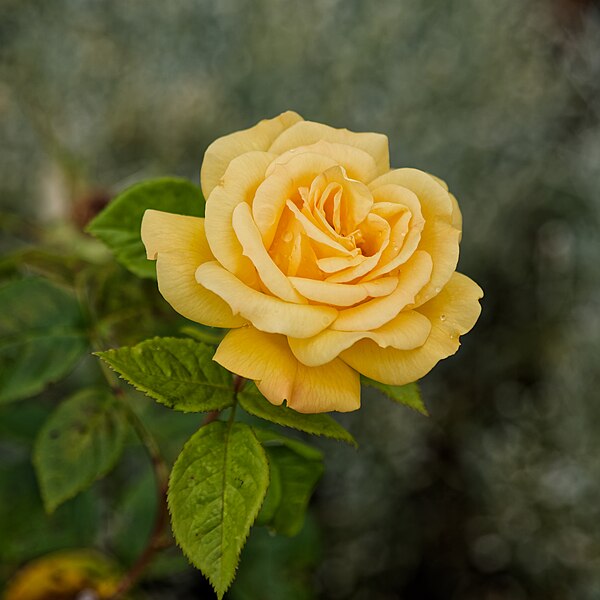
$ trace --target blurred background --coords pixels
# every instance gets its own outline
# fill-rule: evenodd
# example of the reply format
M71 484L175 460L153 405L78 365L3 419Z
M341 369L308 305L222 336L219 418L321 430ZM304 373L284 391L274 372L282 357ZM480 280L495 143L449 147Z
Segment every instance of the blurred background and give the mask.
M406 0L242 0L196 1L0 0L0 192L2 236L0 250L6 255L41 242L58 256L71 250L111 265L80 229L115 194L136 181L159 175L179 175L198 182L203 152L212 139L292 108L309 119L355 130L378 131L389 135L393 166L414 166L443 177L459 200L465 218L460 268L484 288L483 316L456 356L445 361L421 383L430 418L368 395L360 412L340 418L361 444L359 451L322 441L327 468L312 503L310 517L300 536L287 541L257 528L243 554L239 577L228 597L237 600L418 600L591 600L600 598L600 253L600 4L582 0L429 0L417 3ZM132 439L123 462L113 474L48 517L43 512L30 460L32 441L51 409L96 367L84 360L66 381L35 398L0 407L0 582L31 559L59 549L94 547L127 567L142 548L153 519L152 476L142 451ZM145 577L141 598L211 598L199 573L187 567L176 550L168 550ZM170 459L199 423L141 398L137 400ZM141 286L113 265L111 273L123 305L137 293L159 305L152 282ZM156 330L156 320L147 315L120 342ZM12 266L0 273L7 278L23 268ZM26 269L43 270L49 266L42 260Z

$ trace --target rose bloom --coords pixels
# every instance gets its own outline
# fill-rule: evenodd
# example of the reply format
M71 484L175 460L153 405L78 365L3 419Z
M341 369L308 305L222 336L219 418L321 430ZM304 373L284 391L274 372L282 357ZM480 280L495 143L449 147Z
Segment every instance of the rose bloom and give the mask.
M255 381L263 395L276 406L285 402L298 412L352 411L360 407L360 374L386 384L401 385L417 380L430 371L438 361L457 352L460 335L471 330L479 316L482 289L469 278L456 272L462 221L456 200L441 180L414 168L390 169L387 137L377 133L357 133L304 120L295 112L287 112L216 140L207 149L201 171L201 185L206 201L205 219L147 210L141 227L148 258L157 260L158 289L175 310L187 318L206 325L231 329L219 346L213 359L232 372Z

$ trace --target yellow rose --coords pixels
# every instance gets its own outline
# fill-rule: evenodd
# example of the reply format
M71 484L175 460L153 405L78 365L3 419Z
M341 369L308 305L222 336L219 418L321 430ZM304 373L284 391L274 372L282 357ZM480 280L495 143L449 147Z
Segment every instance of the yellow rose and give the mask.
M163 296L181 315L205 325L230 328L213 359L237 375L254 380L267 399L277 406L284 401L299 412L351 411L360 407L360 373L386 384L399 385L417 380L429 372L438 361L457 352L460 335L472 329L480 313L481 288L469 278L456 272L462 221L457 203L442 181L422 171L410 168L390 170L387 136L375 133L356 133L304 120L292 111L216 140L207 149L201 171L201 186L206 199L205 219L147 210L141 227L148 258L157 260L158 287Z
M75 550L63 550L51 553L34 560L19 570L8 583L3 596L4 600L42 600L92 597L100 600L112 598L122 577L116 566L106 557L90 549L77 549Z

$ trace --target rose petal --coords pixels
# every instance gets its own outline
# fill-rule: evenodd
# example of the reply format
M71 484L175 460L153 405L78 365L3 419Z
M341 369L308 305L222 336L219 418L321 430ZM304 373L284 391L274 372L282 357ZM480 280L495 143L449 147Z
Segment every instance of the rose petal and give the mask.
M247 319L257 328L263 331L273 333L279 333L299 338L312 336L326 328L334 321L338 313L333 307L289 303L277 298L257 291L247 286L215 261L202 264L196 271L196 280L207 288L214 292L229 304L234 314L240 314Z
M429 253L433 260L433 269L429 283L419 293L415 299L414 306L420 306L436 295L446 284L455 271L458 261L460 232L451 225L441 221L427 222L422 232L418 248Z
M232 330L226 335L218 347L213 359L225 368L234 373L248 379L256 381L262 393L274 404L280 404L286 399L291 398L298 362L290 351L285 336L262 332L251 326Z
M357 133L344 129L337 129L318 123L307 121L303 121L293 125L284 131L270 146L269 151L280 154L292 149L313 144L321 140L353 146L363 150L370 154L375 160L378 173L382 174L389 171L389 146L387 136L376 133Z
M373 157L366 151L356 147L345 144L328 142L321 140L311 145L294 148L283 153L274 160L267 172L267 177L277 164L285 164L290 160L303 153L309 153L320 154L334 160L336 164L340 165L345 169L348 176L353 179L364 182L372 181L378 175L377 166Z
M413 302L417 294L429 280L432 268L432 259L426 252L417 251L413 256L401 269L399 273L399 281L395 291L386 297L373 299L355 307L339 311L338 317L331 326L332 329L340 331L368 331L380 327L392 319L409 304Z
M358 303L368 297L378 297L390 294L397 286L398 278L394 277L383 278L375 282L363 284L340 284L317 280L297 277L289 277L290 282L301 295L313 301L333 306L351 306Z
M452 226L456 229L462 232L462 214L460 209L456 198L453 194L449 193L452 203L453 207L452 218Z
M325 280L336 283L345 283L353 281L366 275L378 265L384 252L389 245L390 235L390 227L388 222L384 219L375 214L369 214L362 224L358 233L363 236L362 247L364 252L362 261L357 265L342 271L337 272L327 277Z
M428 174L417 169L409 168L403 168L389 171L370 183L369 187L372 191L374 196L391 202L390 198L376 193L377 188L386 185L393 184L406 188L414 193L418 198L423 216L426 221L436 218L444 218L449 224L451 221L452 203L447 191Z
M159 291L171 306L183 316L196 322L215 327L237 327L247 322L242 317L234 315L228 305L221 298L197 283L195 273L198 266L205 262L214 260L204 233L205 220L201 218L177 215L154 210L147 210L144 215L141 228L141 236L146 248L148 258L157 260L157 275Z
M315 177L325 170L335 165L334 159L318 154L306 152L298 155L284 165L277 165L258 187L252 205L253 218L263 238L265 247L269 249L275 236L281 216L288 200L300 199L299 187L309 187Z
M306 299L297 292L288 279L275 263L264 247L262 239L252 217L249 205L242 202L234 209L232 222L233 228L243 249L244 255L248 257L256 269L261 280L268 290L283 300L298 303L306 303Z
M288 209L293 213L298 221L301 225L305 233L316 245L321 247L330 253L341 256L352 257L357 255L359 251L353 251L349 250L345 247L319 228L310 218L303 214L291 200L288 200L286 204Z
M362 255L356 254L353 256L347 256L337 257L339 256L321 258L317 260L317 264L320 270L326 273L335 273L359 264L364 260Z
M215 257L225 267L249 285L255 287L257 280L255 271L249 259L243 256L243 250L233 230L232 223L233 212L239 203L251 203L257 188L263 180L265 171L272 158L270 154L263 152L249 152L232 160L223 178L223 184L215 187L206 204L206 235L212 251Z
M330 184L338 184L343 189L340 211L340 233L345 236L353 232L367 217L373 205L373 199L368 187L359 181L349 179L343 168L339 166L334 166L324 171L315 178L311 185L310 194L314 197L319 197Z
M343 412L350 412L360 408L360 395L361 391L359 374L340 359L336 359L318 367L307 367L299 363L291 398L288 401L288 406L301 413L317 413L334 411Z
M362 331L350 332L328 329L313 337L305 339L289 338L289 344L296 358L307 366L316 366L327 363L336 358L344 351L360 340L365 339L373 340L379 346L383 348L391 346L400 349L413 349L423 345L426 341L431 329L431 323L425 316L415 311L404 311L383 326L372 331Z
M272 119L263 120L249 129L235 132L217 139L207 147L201 169L201 185L204 197L208 198L213 189L217 186L225 173L231 161L235 158L247 152L254 151L267 151L269 147L277 137L281 133L294 124L302 120L301 116L294 112L287 111Z
M409 189L400 185L387 183L379 184L374 188L375 183L384 178L380 178L369 185L374 199L375 205L391 203L400 205L408 209L413 216L414 224L424 225L424 220L419 199L415 193Z
M404 187L412 191L418 197L425 222L418 248L429 253L433 260L433 269L430 280L415 300L414 306L418 306L424 303L437 294L448 281L455 270L458 261L459 251L460 231L452 225L458 222L454 209L453 201L448 192L430 175L416 169L399 169L390 172L370 184L374 197L378 198L387 197L392 189L386 188L384 197L381 190L377 191L381 186L393 184Z
M398 219L392 228L390 234L390 242L382 255L377 267L365 275L362 281L367 281L374 280L383 275L390 273L402 265L412 256L419 246L421 238L421 228L416 225L408 228L408 222L412 221L410 213L406 213L402 218Z
M427 303L419 307L418 311L429 319L432 325L431 333L423 346L413 350L398 350L391 348L382 349L372 340L362 340L341 354L342 359L352 367L364 375L377 381L392 385L402 385L418 380L426 374L441 360L455 353L460 345L459 336L467 332L474 326L481 312L481 307L478 301L483 295L481 288L469 278L455 272L441 292Z
M245 378L254 380L260 390L271 403L279 405L286 401L292 409L305 413L315 413L331 411L351 411L360 408L360 380L358 374L339 359L315 368L310 368L300 364L291 351L285 336L265 333L252 327L244 327L229 332L218 347L214 360L229 370Z

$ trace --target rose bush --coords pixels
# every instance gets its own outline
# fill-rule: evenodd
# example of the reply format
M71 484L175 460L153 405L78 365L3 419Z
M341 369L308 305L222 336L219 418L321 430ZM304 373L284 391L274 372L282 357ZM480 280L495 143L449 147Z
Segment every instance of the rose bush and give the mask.
M469 278L456 272L462 221L456 200L441 180L413 168L390 169L387 136L375 133L356 133L304 120L292 111L274 118L218 139L207 148L201 171L201 186L206 199L205 219L147 210L142 223L142 236L149 258L157 260L158 287L163 296L180 314L198 323L231 329L219 346L213 359L234 373L254 381L272 404L286 403L298 412L351 411L360 407L360 374L386 384L401 385L423 377L438 361L457 352L460 336L472 328L480 313L481 288Z

